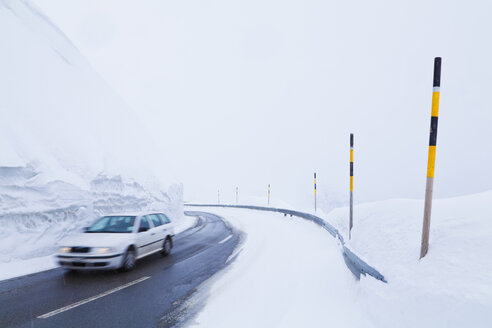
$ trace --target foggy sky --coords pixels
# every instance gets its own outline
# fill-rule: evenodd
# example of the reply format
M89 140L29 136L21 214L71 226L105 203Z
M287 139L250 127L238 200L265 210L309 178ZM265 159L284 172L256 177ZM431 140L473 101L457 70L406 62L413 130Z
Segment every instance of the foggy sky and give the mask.
M441 97L434 192L438 198L472 193L492 189L492 171L486 169L491 159L492 119L489 98L492 74L490 37L492 4L488 1L373 1L269 0L150 1L92 0L35 0L36 4L62 29L102 76L140 116L162 148L162 161L174 168L169 171L169 182L184 182L186 200L215 201L220 188L223 201L232 202L238 185L241 196L266 196L267 184L272 184L272 196L294 204L308 204L312 198L313 172L317 172L319 193L348 197L349 133L355 133L355 201L364 201L403 197L424 198L432 91L433 57L442 56Z

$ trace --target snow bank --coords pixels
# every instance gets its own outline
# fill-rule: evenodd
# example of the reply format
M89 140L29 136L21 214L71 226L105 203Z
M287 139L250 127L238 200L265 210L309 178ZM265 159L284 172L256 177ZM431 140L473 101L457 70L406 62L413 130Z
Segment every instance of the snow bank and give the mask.
M49 255L54 253L56 249L56 242L70 234L79 232L99 216L111 213L127 211L131 212L147 210L163 210L173 218L181 219L182 215L181 197L182 191L176 187L171 188L169 192L158 198L139 184L135 182L126 182L120 176L108 177L100 174L92 181L91 186L87 191L62 181L54 181L42 186L30 186L31 181L36 179L36 172L21 168L0 168L0 176L8 176L0 186L0 221L2 225L0 232L0 264L17 260ZM16 183L7 185L5 180ZM11 177L18 175L15 179ZM19 177L24 174L24 178Z
M358 298L360 293L357 281L346 267L335 239L323 229L300 218L286 218L280 213L267 213L258 211L234 209L204 208L204 211L211 211L222 216L235 227L246 233L246 238L237 258L226 271L202 291L209 294L206 304L201 312L191 321L190 326L213 327L323 327L329 326L352 327L369 327L371 323L359 303Z
M270 327L324 327L330 324L346 327L368 326L385 327L489 327L492 310L492 260L490 256L492 249L492 191L456 198L434 200L429 254L419 261L423 210L423 201L398 199L355 205L354 227L352 231L352 240L348 240L348 208L339 208L326 215L317 214L336 227L344 237L347 246L386 276L387 284L363 275L358 283L343 262L337 240L317 226L301 219L286 217L282 214L234 209L208 208L204 209L221 215L248 234L236 261L221 277L204 288L209 294L208 301L192 325L207 327L249 326Z
M149 135L131 110L107 85L91 67L75 46L36 8L27 0L0 0L0 103L0 271L7 273L16 261L48 256L54 252L56 241L79 230L101 214L152 209L166 212L178 220L182 218L182 185L173 185L168 188L166 157L158 151Z
M466 326L485 327L490 325L490 313L492 313L492 260L490 256L492 249L492 191L461 197L435 200L433 204L429 252L425 258L419 261L424 201L399 199L363 204L354 207L354 227L352 231L352 240L348 241L348 208L337 209L325 216L326 220L337 227L344 236L349 247L383 273L389 283L382 285L365 278L361 282L361 289L364 294L364 302L368 311L380 326L394 326L396 321L402 327L426 326L431 327L461 327Z

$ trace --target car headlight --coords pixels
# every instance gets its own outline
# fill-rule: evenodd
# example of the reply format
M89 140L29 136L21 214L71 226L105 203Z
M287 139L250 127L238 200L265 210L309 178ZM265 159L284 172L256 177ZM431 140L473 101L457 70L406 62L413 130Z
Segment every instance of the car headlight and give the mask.
M109 253L113 251L113 248L109 247L96 247L98 248L93 248L93 252L99 254L104 254Z
M59 250L60 253L69 253L71 251L71 247L61 247Z

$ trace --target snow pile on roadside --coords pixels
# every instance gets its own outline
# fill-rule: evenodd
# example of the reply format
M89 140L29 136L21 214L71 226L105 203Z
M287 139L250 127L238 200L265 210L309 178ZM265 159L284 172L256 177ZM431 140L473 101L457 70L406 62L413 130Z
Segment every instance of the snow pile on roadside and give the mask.
M90 190L84 190L70 184L59 181L51 182L45 185L37 185L32 183L36 178L36 173L33 169L27 173L27 169L0 168L0 179L6 176L11 179L3 179L0 185L0 221L2 225L0 232L0 264L19 260L23 260L53 254L56 250L56 243L68 235L79 232L98 217L105 214L153 210L164 211L173 218L182 220L181 190L174 185L167 194L154 195L136 182L125 182L120 176L110 177L99 175L92 181ZM14 175L18 176L15 180L15 184L6 184L6 180L13 182L10 176ZM24 174L25 179L19 178Z
M383 286L368 278L362 279L361 284L367 309L379 325L389 327L398 322L397 326L413 327L417 326L440 327L461 327L465 326L482 327L489 326L492 308L492 231L492 191L474 195L445 199L434 200L433 204L429 251L426 257L419 261L424 201L399 199L357 205L354 209L354 227L352 231L352 240L348 241L348 208L341 208L333 211L323 218L335 226L344 236L348 246L369 263L385 275L389 283Z
M236 260L201 292L210 294L203 309L192 321L189 326L214 327L324 327L330 326L349 327L368 327L372 326L358 301L360 292L357 282L345 265L337 240L320 227L299 218L285 218L283 214L239 209L205 208L202 209L222 216L236 228L246 233L245 241Z
M0 0L0 89L2 93L0 100L0 223L0 272L8 272L15 261L43 257L53 253L56 241L79 230L100 215L122 211L160 210L177 219L182 219L182 185L165 185L169 178L164 156L158 151L150 136L131 110L108 86L92 68L74 45L30 1Z

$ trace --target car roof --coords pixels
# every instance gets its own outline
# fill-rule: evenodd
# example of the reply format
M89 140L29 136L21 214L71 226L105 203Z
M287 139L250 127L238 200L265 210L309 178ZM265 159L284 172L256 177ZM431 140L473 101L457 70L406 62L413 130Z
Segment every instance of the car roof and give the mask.
M139 217L152 214L157 214L164 213L161 211L146 211L144 212L132 212L118 213L114 213L101 215L101 217L106 216L134 216Z

